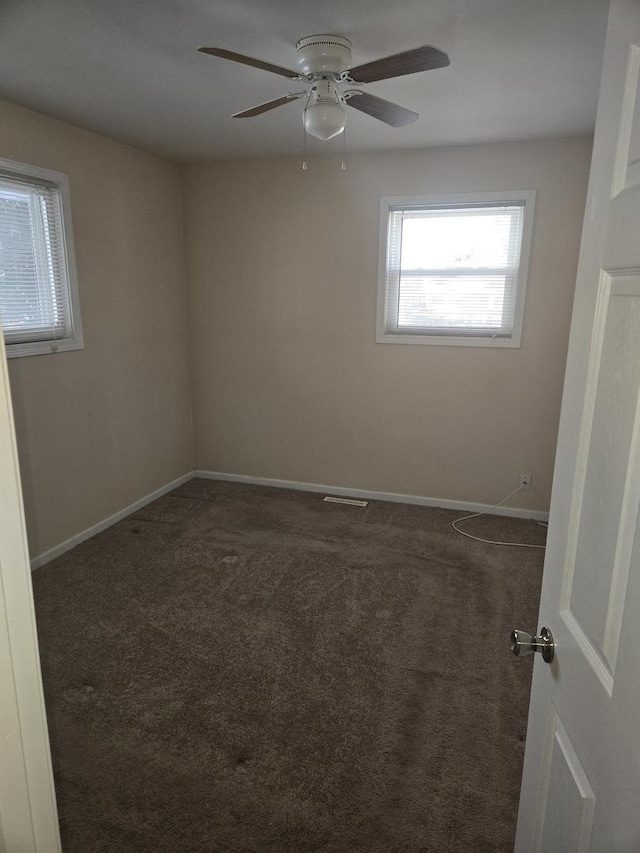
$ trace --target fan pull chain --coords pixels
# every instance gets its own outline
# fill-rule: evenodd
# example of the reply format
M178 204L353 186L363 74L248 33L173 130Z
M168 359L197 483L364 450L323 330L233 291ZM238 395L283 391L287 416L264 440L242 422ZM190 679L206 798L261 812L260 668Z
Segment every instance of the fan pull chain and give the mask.
M342 134L342 138L343 143L342 148L342 154L341 171L347 171L346 150L346 135L347 131L345 126Z
M308 170L308 164L306 154L307 156L307 135L304 123L304 117L303 119L303 153L302 170Z

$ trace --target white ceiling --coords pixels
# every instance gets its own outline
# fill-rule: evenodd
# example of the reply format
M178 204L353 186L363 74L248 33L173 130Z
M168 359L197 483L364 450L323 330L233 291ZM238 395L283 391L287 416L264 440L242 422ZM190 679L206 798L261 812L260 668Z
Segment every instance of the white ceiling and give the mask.
M0 7L0 97L181 162L226 158L297 155L303 150L302 101L296 101L252 119L232 119L230 114L299 89L298 82L196 52L200 45L222 47L295 69L295 43L301 36L331 32L353 40L353 65L429 43L450 54L451 67L369 84L367 91L421 113L418 122L396 130L352 109L348 110L347 151L367 151L582 135L593 130L608 4L605 0L399 0L395 4L381 0L147 0L2 0ZM324 143L309 139L310 152L340 152L340 138Z

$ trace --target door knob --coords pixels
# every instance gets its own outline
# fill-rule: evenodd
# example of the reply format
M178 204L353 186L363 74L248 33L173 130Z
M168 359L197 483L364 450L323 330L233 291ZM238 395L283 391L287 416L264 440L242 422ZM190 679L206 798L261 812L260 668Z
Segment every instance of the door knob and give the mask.
M540 636L533 636L525 632L518 629L514 629L511 634L511 649L514 655L519 656L525 656L537 652L541 653L544 661L550 664L554 657L554 640L551 632L547 627L543 627L540 631Z

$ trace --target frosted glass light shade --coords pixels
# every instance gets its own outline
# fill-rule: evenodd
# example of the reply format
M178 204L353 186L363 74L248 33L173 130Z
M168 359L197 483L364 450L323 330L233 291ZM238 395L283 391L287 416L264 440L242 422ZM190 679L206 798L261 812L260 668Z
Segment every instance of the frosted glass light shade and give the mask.
M307 107L304 113L304 126L307 133L321 140L325 141L338 135L344 131L347 116L345 108L340 104L320 101Z

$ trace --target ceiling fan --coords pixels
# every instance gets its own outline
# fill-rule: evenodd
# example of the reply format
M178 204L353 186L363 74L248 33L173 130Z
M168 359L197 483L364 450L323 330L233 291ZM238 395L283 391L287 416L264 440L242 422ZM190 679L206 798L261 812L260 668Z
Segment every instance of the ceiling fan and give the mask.
M261 69L298 81L311 84L308 90L290 93L235 114L233 118L246 118L253 117L300 98L307 98L304 114L304 125L306 132L321 140L327 140L343 132L346 125L346 104L394 127L408 126L418 118L418 114L399 105L362 91L359 85L450 65L447 54L434 47L425 45L351 68L351 41L341 36L320 34L299 39L296 46L298 71L272 64L268 62L224 49L212 47L199 47L200 52Z

